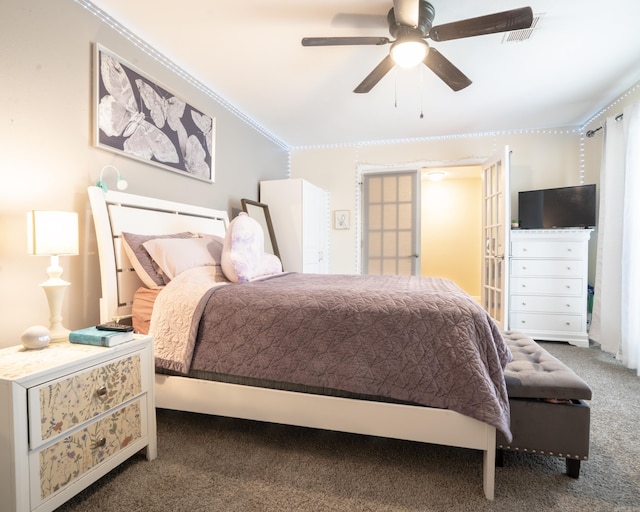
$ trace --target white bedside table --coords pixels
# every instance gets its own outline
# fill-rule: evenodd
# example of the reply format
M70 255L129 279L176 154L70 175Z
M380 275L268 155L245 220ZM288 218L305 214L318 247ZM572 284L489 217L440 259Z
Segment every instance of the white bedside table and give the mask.
M148 461L157 457L156 422L154 396L154 361L152 337L138 335L134 340L109 348L63 342L53 343L41 350L25 350L21 345L0 350L0 483L0 511L51 511L139 451L145 449Z

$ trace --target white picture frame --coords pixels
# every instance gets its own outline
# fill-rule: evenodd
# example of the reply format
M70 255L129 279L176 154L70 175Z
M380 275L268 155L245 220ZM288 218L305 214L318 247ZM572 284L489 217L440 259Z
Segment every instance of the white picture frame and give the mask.
M348 230L350 227L350 210L334 210L334 229L339 230Z

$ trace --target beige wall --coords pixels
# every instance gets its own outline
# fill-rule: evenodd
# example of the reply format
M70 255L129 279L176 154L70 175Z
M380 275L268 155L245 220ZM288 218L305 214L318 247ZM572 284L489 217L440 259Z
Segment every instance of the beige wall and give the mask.
M573 128L559 128L547 130L527 130L502 133L475 134L449 137L434 137L423 140L363 144L350 146L303 148L292 148L290 162L292 177L303 178L329 191L332 210L351 210L354 221L350 229L343 231L330 230L330 271L334 273L356 273L359 244L356 225L359 219L358 188L358 176L363 170L380 169L414 169L427 166L455 166L480 163L503 151L507 144L511 150L511 202L513 211L517 211L517 191L522 190L579 184L581 177L580 132Z
M480 167L477 167L475 177L461 178L456 176L453 170L443 180L434 182L427 179L422 179L421 210L421 274L451 279L466 292L475 297L481 296L482 239L482 184Z
M106 164L115 164L129 181L129 192L226 209L240 206L241 197L257 199L259 180L285 178L288 174L288 149L246 119L231 111L209 91L201 89L167 68L73 0L3 0L0 4L0 67L2 74L0 101L0 278L0 347L18 343L20 335L27 327L36 324L48 325L49 310L43 291L38 285L46 279L47 258L26 255L26 211L33 209L74 210L80 214L80 256L60 257L65 279L71 282L63 310L64 324L73 330L99 321L98 308L100 289L92 221L89 214L86 187L96 182L101 168ZM168 89L217 119L215 184L207 183L92 147L92 45L98 42L139 68ZM109 175L110 185L116 181Z

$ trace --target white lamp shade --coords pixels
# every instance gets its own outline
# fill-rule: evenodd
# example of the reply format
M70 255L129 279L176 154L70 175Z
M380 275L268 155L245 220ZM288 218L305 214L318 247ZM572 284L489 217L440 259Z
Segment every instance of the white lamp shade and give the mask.
M53 211L29 211L27 215L27 237L28 253L32 255L52 256L65 255L78 255L78 216L76 212Z

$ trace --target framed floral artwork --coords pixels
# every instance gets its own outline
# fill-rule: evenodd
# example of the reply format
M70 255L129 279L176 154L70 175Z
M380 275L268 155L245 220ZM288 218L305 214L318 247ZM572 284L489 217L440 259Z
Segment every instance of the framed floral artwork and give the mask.
M94 86L94 140L96 146L114 152L204 181L214 182L215 144L215 119L204 113L169 91L122 59L100 45L95 44Z

